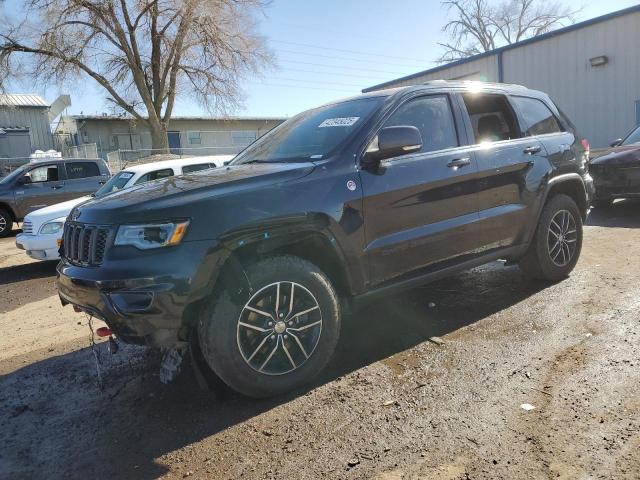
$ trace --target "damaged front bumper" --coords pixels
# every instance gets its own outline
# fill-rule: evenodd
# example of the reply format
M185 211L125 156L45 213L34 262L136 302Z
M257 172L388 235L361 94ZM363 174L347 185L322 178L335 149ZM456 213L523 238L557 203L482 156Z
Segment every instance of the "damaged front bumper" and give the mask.
M191 242L184 245L163 251L161 255L140 255L113 261L107 260L99 267L86 267L75 265L63 258L57 266L57 284L59 296L63 304L71 304L79 309L104 321L118 338L128 343L158 347L171 347L185 340L183 329L189 319L184 318L189 304L203 298L211 292L218 255L213 251L209 242Z

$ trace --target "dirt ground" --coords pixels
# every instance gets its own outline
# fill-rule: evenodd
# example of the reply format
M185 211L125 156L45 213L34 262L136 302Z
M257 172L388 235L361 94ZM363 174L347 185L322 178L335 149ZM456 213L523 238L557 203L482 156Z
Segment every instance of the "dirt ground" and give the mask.
M347 318L338 352L328 371L311 386L286 397L260 401L246 399L220 388L213 392L201 391L189 370L167 387L158 381L158 355L142 348L122 345L118 355L109 355L103 342L97 349L102 366L104 390L99 391L86 317L61 306L54 291L55 263L32 262L14 248L12 237L0 242L0 478L260 478L485 479L597 479L640 479L640 203L623 202L589 216L581 259L570 279L549 287L526 280L517 268L496 263L375 303ZM443 343L428 341L436 335Z

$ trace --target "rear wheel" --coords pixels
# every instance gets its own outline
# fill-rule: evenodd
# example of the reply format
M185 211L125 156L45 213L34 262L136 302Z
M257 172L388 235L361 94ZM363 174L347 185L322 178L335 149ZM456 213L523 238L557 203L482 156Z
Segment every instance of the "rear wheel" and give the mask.
M569 196L560 194L550 199L544 207L532 242L526 254L519 262L519 266L525 273L534 278L547 281L558 281L567 277L574 268L578 260L581 250L583 233L582 228L582 218L575 202Z
M12 229L13 223L13 218L10 213L5 210L0 209L0 238L7 237L10 233Z
M229 292L223 290L202 313L198 327L201 350L208 365L232 389L251 397L266 397L286 392L308 382L322 370L334 352L340 329L340 311L338 297L328 278L318 267L297 257L281 256L259 261L246 270L252 290L249 298L237 303L232 302Z

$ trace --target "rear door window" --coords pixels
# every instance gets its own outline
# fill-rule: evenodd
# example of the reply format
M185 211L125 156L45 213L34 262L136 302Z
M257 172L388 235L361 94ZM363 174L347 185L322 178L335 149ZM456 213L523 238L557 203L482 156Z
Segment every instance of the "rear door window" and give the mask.
M447 96L440 95L438 96L427 96L411 99L398 108L385 123L383 127L396 126L415 126L421 133L423 144L420 152L428 152L441 150L458 146L457 134L452 111ZM417 153L412 150L412 154Z
M66 167L67 177L70 180L77 179L100 176L100 172L98 166L95 162L70 162L65 164Z
M504 95L498 94L469 93L462 95L472 126L476 144L516 139L521 136L513 109Z
M150 181L173 176L174 172L172 168L163 169L150 172L140 177L135 183L136 185L142 183Z
M558 120L545 103L540 100L534 98L513 96L512 99L521 116L523 130L527 136L531 136L548 134L562 132L563 130Z

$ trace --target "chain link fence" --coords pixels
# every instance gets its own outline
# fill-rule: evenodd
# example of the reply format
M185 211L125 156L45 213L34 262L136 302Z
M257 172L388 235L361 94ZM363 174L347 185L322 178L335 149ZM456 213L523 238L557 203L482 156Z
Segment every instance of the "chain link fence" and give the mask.
M242 146L226 146L222 147L177 148L170 148L169 153L164 150L145 149L131 150L118 150L107 153L107 162L110 170L113 173L131 166L135 165L166 160L194 157L223 155L226 156L233 156L240 152L244 147Z
M84 144L75 146L67 147L63 148L64 158L76 158L91 159L95 159L99 158L98 153L97 144L93 143L91 144Z

